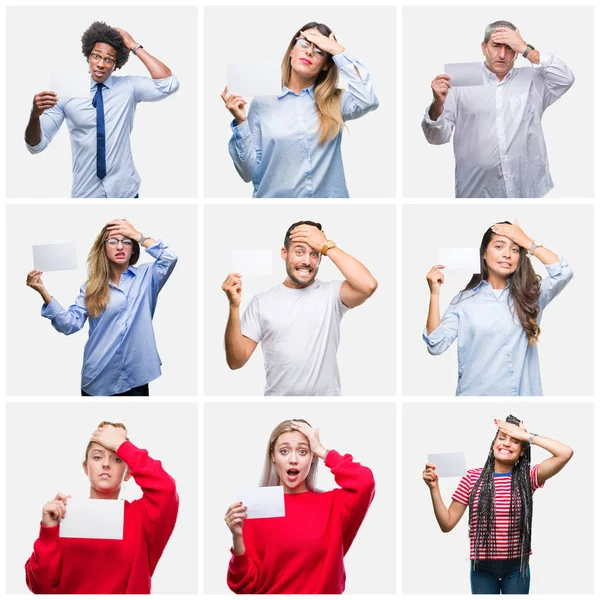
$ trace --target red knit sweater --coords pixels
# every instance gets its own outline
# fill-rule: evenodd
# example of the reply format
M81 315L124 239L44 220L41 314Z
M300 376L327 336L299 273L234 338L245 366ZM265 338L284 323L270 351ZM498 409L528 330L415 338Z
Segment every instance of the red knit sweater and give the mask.
M268 594L331 594L344 592L346 578L343 559L355 537L373 498L375 485L371 470L353 461L351 455L342 455L331 449L324 463L331 469L339 488L323 493L311 491L295 494L284 494L286 517L245 520L243 527L245 554L237 555L232 553L227 578L230 589L237 593Z
M177 516L179 501L174 480L164 471L160 462L149 457L147 452L126 441L118 448L117 455L129 466L132 477L143 490L143 497L133 502L125 502L123 540L59 538L59 527L41 527L39 537L35 542L33 552L25 566L27 586L34 593L72 594L106 594L129 593L135 594L150 593L152 575L174 528Z

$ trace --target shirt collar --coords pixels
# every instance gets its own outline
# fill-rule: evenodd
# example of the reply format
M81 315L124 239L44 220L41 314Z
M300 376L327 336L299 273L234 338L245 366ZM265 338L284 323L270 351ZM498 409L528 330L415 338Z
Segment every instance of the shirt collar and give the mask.
M127 270L122 273L121 278L122 276L128 273L132 275L133 276L137 276L137 267L132 265L130 265ZM109 280L109 286L118 287L112 280Z
M489 287L490 290L492 290L491 285L487 280L481 280L473 289L472 291L474 292L478 290L484 284ZM507 282L507 286L502 291L510 286L510 279L508 279Z
M502 81L499 80L496 74L491 71L486 65L485 59L481 64L484 71L488 79L500 84L511 79L515 75L516 71L515 67L513 66L503 79Z
M278 98L280 99L289 94L295 95L296 96L300 96L307 92L314 101L314 90L315 84L313 84L309 87L304 89L299 93L294 92L285 86L282 86L282 91Z
M111 74L103 83L104 86L108 89L112 88L113 82L113 75ZM93 79L90 74L90 89L91 91L96 89L97 82L93 80Z

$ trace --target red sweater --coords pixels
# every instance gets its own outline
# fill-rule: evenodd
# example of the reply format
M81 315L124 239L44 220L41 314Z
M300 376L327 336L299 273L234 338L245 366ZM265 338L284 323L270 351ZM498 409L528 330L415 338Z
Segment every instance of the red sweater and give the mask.
M134 480L143 489L143 498L131 502L125 501L123 540L59 538L59 527L41 527L39 537L35 542L33 552L25 566L27 586L34 593L71 594L107 594L130 593L135 594L150 593L152 575L174 528L177 516L179 501L174 480L164 471L160 462L149 457L146 450L139 449L127 440L119 447L117 454L129 467Z
M375 485L371 470L353 461L351 454L342 456L332 449L328 454L325 463L331 469L337 484L342 487L328 492L309 491L297 494L284 494L286 517L245 520L243 527L245 554L237 555L232 553L227 578L230 589L236 593L268 594L331 594L344 592L346 578L343 559L355 537L373 498Z

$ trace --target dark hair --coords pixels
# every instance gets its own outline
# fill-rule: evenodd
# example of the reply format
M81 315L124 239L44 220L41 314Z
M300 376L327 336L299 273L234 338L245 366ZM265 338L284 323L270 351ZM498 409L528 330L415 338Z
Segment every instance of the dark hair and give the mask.
M532 488L530 471L531 455L531 448L528 442L522 442L524 453L517 461L512 470L509 512L508 541L508 559L520 558L520 574L525 577L528 566L531 547L531 532L533 508L532 501ZM470 537L474 538L475 560L476 565L483 548L487 558L496 550L495 486L494 481L495 466L494 445L499 432L498 430L491 445L487 460L469 498L469 521ZM521 420L510 414L505 421L519 426ZM477 507L474 511L474 504L478 489L480 489ZM514 537L518 537L518 547L513 544Z
M509 292L513 300L512 311L518 318L527 336L530 347L534 346L538 340L541 329L537 321L540 310L538 302L540 294L540 278L535 272L524 248L520 247L519 263L515 272L511 275ZM488 280L489 273L484 255L494 233L490 227L484 234L479 250L480 258L480 273L474 275L461 293L474 289L483 280ZM508 220L498 224L511 224Z
M322 232L322 225L319 223L311 221L300 221L291 225L288 229L285 235L284 242L284 246L288 251L290 244L291 240L290 236L292 230L298 226L306 224L317 227Z
M84 32L81 39L82 45L82 53L88 60L96 43L105 43L113 47L117 53L115 67L116 71L125 65L129 58L130 51L125 45L121 34L115 29L109 26L105 22L96 21Z
M106 425L110 425L117 428L121 428L127 431L127 430L126 426L122 423L117 423L106 421L102 421L98 426L97 428L100 428ZM93 442L90 440L86 448L84 460L84 463L87 462L88 455ZM128 440L127 436L125 440Z

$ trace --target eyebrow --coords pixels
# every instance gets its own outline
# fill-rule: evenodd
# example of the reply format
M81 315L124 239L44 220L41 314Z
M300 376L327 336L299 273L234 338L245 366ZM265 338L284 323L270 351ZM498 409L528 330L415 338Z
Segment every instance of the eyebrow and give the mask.
M288 442L284 442L280 444L279 443L279 447L286 446L290 446L292 445ZM304 442L298 442L298 445L308 446L310 445Z
M109 51L105 51L99 50L94 47L92 51L98 54L100 54L103 52L104 52L110 57L116 57L116 52L114 53Z

